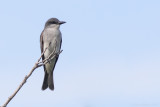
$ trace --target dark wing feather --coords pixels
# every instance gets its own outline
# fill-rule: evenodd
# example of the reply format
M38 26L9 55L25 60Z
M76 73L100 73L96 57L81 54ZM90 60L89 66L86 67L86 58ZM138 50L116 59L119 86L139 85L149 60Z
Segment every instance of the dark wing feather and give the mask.
M43 30L40 36L40 42L41 54L43 51L43 34L44 30Z
M44 30L43 30L40 36L40 42L41 54L42 54L44 50L43 47L44 43L43 45L43 36ZM46 59L45 58L43 54L42 56L42 60ZM44 71L46 71L45 66L44 64L43 68L44 66Z

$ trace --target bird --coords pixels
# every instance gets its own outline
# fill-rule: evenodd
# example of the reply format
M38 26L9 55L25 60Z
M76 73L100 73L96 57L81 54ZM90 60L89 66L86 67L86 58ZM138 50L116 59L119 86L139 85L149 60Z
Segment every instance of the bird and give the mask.
M46 59L51 53L55 54L59 52L60 52L62 41L62 35L60 29L60 25L61 25L67 22L64 21L60 21L56 18L51 18L47 20L45 24L44 28L40 36L40 41L41 55L44 52L44 54L42 56L42 61ZM44 74L44 78L42 86L42 90L44 90L48 88L48 86L50 90L54 90L54 89L53 72L56 65L57 61L59 57L59 55L57 55L57 56L50 60L49 63L43 65L45 76ZM44 51L46 49L48 49L45 52Z

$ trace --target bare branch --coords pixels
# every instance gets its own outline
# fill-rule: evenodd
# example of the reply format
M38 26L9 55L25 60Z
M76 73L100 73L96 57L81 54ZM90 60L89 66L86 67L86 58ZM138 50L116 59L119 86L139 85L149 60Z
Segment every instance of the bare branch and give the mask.
M54 58L58 56L63 50L59 51L60 52L53 54L52 52L50 55L52 54L54 56L46 58L44 61L39 63L38 66L42 66L48 63Z
M59 51L61 52L55 53L55 49L49 56L50 57L47 57L44 61L40 62L41 59L44 54L50 45L52 43L50 42L48 46L48 47L45 48L45 49L38 60L33 67L29 73L29 74L25 76L23 80L20 84L19 86L15 91L8 99L5 103L1 106L0 107L6 107L8 104L14 97L19 91L26 82L28 78L32 75L33 71L39 67L40 67L46 64L54 58L58 56L56 55L59 55L62 51L63 50Z

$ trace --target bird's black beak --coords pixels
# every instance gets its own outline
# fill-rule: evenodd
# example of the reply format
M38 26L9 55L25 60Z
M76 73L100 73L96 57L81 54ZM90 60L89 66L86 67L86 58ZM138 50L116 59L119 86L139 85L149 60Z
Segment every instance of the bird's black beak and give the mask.
M59 23L60 25L66 23L65 21L59 21Z

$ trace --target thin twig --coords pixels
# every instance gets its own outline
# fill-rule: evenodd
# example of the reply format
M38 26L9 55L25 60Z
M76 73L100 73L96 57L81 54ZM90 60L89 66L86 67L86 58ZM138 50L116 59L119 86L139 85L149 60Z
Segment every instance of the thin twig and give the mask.
M46 58L45 60L46 61L40 62L38 66L42 66L48 63L54 58L58 56L63 50L59 51L60 52L53 54L54 53L50 53L54 56Z
M51 44L51 41L48 46L48 47L46 47L44 51L42 53L40 57L37 62L39 62L44 54L48 48Z
M49 56L46 60L45 58L45 62L41 61L43 62L40 62L41 59L44 54L50 45L52 43L49 43L48 47L45 48L45 49L38 60L35 64L33 68L31 70L28 75L25 76L23 80L20 84L19 86L15 91L8 99L5 103L1 106L0 107L6 107L8 104L14 97L26 82L28 78L32 75L33 71L39 67L40 67L46 64L50 61L55 57L61 53L62 51L61 49L61 51L57 53L53 52L51 54L53 55L49 55L53 57L50 58Z

